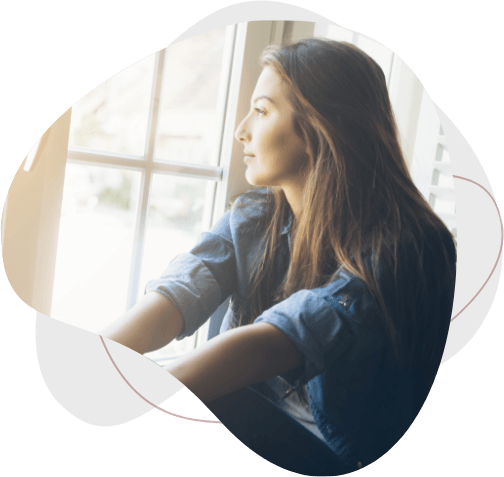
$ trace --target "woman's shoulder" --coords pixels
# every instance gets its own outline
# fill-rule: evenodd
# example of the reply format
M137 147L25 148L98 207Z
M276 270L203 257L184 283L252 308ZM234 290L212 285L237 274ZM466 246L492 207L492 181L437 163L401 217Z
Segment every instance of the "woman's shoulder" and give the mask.
M262 188L258 189L252 189L238 196L232 203L230 211L230 217L231 223L237 226L254 225L267 218L272 210L275 201L273 192L268 188Z
M274 202L273 193L267 189L254 189L241 194L231 201L230 207L212 228L209 232L203 232L203 237L216 236L223 238L230 243L236 243L238 241L249 243L258 237L258 232L265 230L265 225L269 216L268 212L271 206Z
M453 236L446 227L431 227L425 227L422 233L415 236L404 234L399 240L383 243L380 251L374 250L371 245L364 247L360 258L365 268L369 273L377 281L382 292L388 293L394 290L409 294L417 286L419 281L425 280L428 288L438 288L443 284L444 288L452 283L448 278L453 278L456 261L456 250ZM340 266L335 270L330 279L324 286L317 289L317 294L333 304L343 305L358 304L361 311L365 308L369 312L380 312L374 297L375 295L364 279L344 266Z

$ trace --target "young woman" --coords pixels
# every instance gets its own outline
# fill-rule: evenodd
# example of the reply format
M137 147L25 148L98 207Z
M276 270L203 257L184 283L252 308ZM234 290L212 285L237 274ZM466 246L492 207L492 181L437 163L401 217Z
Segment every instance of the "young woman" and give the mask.
M191 252L176 257L161 278L148 282L145 298L102 334L142 353L159 348L173 339L191 335L229 295L232 300L218 336L169 365L166 369L198 396L230 429L258 453L290 470L315 475L343 474L369 464L388 451L410 426L427 396L440 363L449 326L454 293L456 252L452 235L423 198L412 181L401 149L383 72L370 57L351 44L309 38L281 49L267 48L261 59L263 70L252 96L250 111L236 130L236 139L243 143L248 183L267 187L243 194L208 234L204 232ZM261 418L266 412L270 433L264 430Z

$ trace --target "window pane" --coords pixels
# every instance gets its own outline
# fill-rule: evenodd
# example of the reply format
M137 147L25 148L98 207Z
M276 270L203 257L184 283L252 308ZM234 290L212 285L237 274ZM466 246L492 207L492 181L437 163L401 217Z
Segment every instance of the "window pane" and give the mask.
M454 214L455 212L455 201L451 200L442 199L436 196L434 210L437 214Z
M147 222L143 264L141 273L139 297L143 294L147 281L159 277L174 257L180 253L187 252L194 246L199 235L203 229L204 222L209 222L206 218L212 206L212 200L215 183L211 181L159 174L155 174L152 182ZM188 351L194 347L194 336L181 341L174 341L163 349L156 352L157 357L178 354Z
M371 39L336 25L330 25L319 23L315 24L314 36L339 41L343 41L353 43L374 59L379 64L383 71L388 84L390 73L393 53L390 49Z
M155 158L185 163L212 164L216 156L212 156L212 151L217 143L220 127L218 123L218 104L220 77L228 71L222 71L226 27L196 36L170 46L166 50L162 95Z
M100 85L75 104L72 109L72 117L70 129L70 146L78 146L111 152L138 155L143 155L147 130L149 103L152 86L155 54L150 56L125 69Z
M51 317L93 332L98 332L125 311L132 252L137 203L141 173L117 169L68 163L66 168L59 236Z
M454 188L454 181L451 172L443 175L442 172L439 176L437 185L443 187L447 187Z
M444 147L441 161L444 162L450 162L450 156L447 149L445 148Z

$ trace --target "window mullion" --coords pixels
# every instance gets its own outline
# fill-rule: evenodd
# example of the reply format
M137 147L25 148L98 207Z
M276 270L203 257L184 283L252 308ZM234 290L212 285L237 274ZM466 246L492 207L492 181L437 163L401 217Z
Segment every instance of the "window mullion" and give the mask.
M147 163L139 156L132 156L122 155L104 151L98 151L82 148L72 147L68 153L68 161L73 163L90 164L101 166L143 171L148 167L153 172L159 172L188 177L199 178L219 182L223 177L222 167L194 164L189 164L172 161L155 161Z
M145 238L147 214L150 189L153 175L152 170L159 113L164 65L165 50L161 50L156 55L152 93L150 102L148 126L147 131L144 158L146 168L142 174L142 178L140 190L140 197L136 220L132 260L131 264L126 309L129 309L136 303L139 285Z

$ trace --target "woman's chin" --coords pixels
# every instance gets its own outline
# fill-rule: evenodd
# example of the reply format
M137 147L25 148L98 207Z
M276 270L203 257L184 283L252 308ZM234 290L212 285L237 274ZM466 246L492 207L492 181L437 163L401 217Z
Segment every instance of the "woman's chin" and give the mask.
M245 178L249 184L254 186L261 187L269 187L274 185L271 180L267 175L263 174L254 173L254 169L248 166L245 173Z
M245 178L249 184L255 186L259 186L261 185L258 180L258 177L254 174L251 172L249 168L248 167L245 174Z

